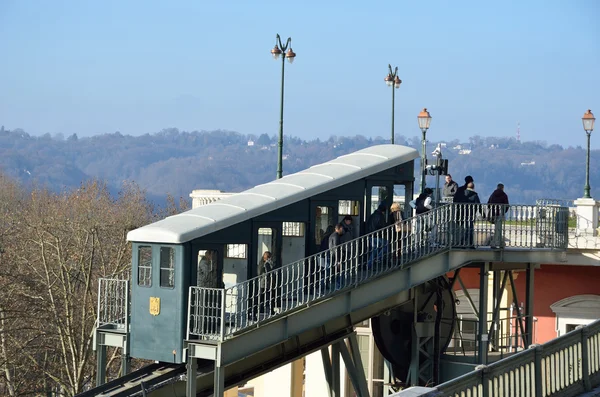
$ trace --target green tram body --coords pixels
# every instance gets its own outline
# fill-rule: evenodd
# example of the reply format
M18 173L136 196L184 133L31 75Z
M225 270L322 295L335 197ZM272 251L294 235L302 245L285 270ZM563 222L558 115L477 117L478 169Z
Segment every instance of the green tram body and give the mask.
M194 218L198 213L213 214L218 221L218 212L238 195L234 195L217 202L205 205L130 232L127 239L132 242L131 324L130 351L131 357L173 363L185 363L184 342L186 336L189 287L198 285L198 264L207 250L213 251L214 278L212 287L223 288L256 276L258 262L265 249L272 250L276 265L284 265L319 252L319 242L325 223L336 225L348 214L353 217L354 237L358 237L364 230L365 220L382 200L389 210L395 192L403 188L405 203L412 199L414 179L414 160L419 154L414 149L398 145L380 145L365 149L249 190L239 195L272 185L280 189L294 189L300 193L285 192L287 204L278 207L278 200L248 211L257 214L223 227L205 225L194 228ZM344 172L342 183L334 179L307 190L319 192L306 197L307 192L284 184L303 172L310 175L339 168ZM377 167L372 166L347 173L335 163L352 155L353 167L373 157L388 157ZM374 199L381 186L387 189L388 194ZM181 216L185 225L179 230L175 221ZM370 173L371 168L380 169Z

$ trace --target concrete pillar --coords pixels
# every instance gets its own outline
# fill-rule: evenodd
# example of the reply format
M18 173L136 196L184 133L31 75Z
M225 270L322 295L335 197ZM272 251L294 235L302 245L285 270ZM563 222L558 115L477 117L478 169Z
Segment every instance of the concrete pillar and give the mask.
M574 203L576 207L577 219L577 231L581 234L593 235L594 236L598 235L598 226L600 203L592 198L579 198Z

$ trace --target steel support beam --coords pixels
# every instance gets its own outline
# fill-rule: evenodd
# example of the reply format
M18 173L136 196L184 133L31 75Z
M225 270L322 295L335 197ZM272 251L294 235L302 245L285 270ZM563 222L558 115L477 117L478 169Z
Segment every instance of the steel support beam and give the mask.
M337 344L348 373L349 377L351 381L357 396L360 397L367 397L369 396L367 384L364 375L364 371L362 367L358 367L355 363L355 358L354 358L344 342L345 341L338 341ZM359 371L364 376L360 377Z
M192 357L188 357L187 368L186 392L186 397L196 397L197 370L197 359Z
M479 319L479 311L474 304L474 303L467 288L465 286L460 276L461 275L457 275L457 279L466 298L476 317L476 319Z
M127 340L124 342L126 346L123 346L122 351L121 360L122 372L121 376L123 376L127 375L130 371L130 361L131 363L129 352L129 341Z
M223 397L225 392L224 381L225 383L225 372L223 367L219 365L215 361L214 376L214 392L213 397ZM195 396L197 394L193 394L187 397Z
M525 330L526 334L526 349L533 343L533 327L534 305L534 266L532 263L528 263L527 267L526 282L526 313L527 313Z
M340 348L339 343L334 343L331 347L331 360L332 366L331 364L332 376L332 397L340 397Z
M332 376L332 369L330 356L328 347L321 348L321 354L323 363L324 373L328 391L328 395L331 397L333 389L332 384L333 381Z
M496 333L494 328L499 319L499 312L504 291L506 287L506 284L510 271L505 271L504 274L501 285L498 288L497 284L496 279L500 272L494 272L494 286L493 290L498 295L494 295L494 300L492 316L492 320L488 332L490 342L497 337ZM498 344L494 341L494 348L497 348Z
M488 348L487 320L488 292L488 274L490 266L488 262L483 262L480 267L480 280L479 313L482 313L479 317L478 335L479 341L478 356L480 364L487 364Z
M96 386L100 386L104 384L106 379L106 345L97 344L96 349L97 363L96 382ZM98 336L96 339L98 344L99 339Z
M359 378L359 384L364 385L364 392L367 397L369 394L368 386L365 374L363 368L364 368L359 348L356 332L355 332L349 335L348 339L350 346L350 350L355 366L357 370L357 375Z
M527 341L525 329L523 322L522 313L520 308L518 304L518 298L513 276L511 271L509 274L509 278L513 295L513 303L515 307L517 315L517 322L521 333L521 337L525 347L527 348L532 343Z

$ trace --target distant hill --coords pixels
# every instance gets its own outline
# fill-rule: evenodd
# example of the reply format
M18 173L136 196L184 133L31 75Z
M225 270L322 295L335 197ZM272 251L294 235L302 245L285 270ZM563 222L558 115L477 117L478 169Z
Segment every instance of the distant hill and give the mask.
M142 186L156 203L162 204L167 194L187 198L192 189L215 189L237 192L274 179L277 165L276 137L244 135L229 130L182 132L175 128L135 137L123 135L118 132L85 138L44 135L40 137L31 136L21 129L9 130L2 128L0 132L0 171L24 183L36 183L59 189L79 186L82 180L97 178L105 180L116 192L124 180L132 180ZM532 203L538 198L576 198L582 196L585 173L585 150L580 147L564 148L558 145L549 146L542 142L519 142L512 138L504 138L475 136L464 142L453 140L444 141L443 154L449 161L450 171L459 184L468 173L475 178L476 188L481 198L486 200L498 182L503 182L512 203ZM373 145L387 143L383 138L347 137L332 137L325 141L318 140L306 141L293 137L284 137L284 174L295 172L344 154ZM600 198L600 174L596 172L600 151L592 151L591 179L592 193L597 192ZM420 149L420 138L397 136L396 143ZM438 143L438 142L428 142L428 157ZM428 177L428 186L434 186L433 177Z

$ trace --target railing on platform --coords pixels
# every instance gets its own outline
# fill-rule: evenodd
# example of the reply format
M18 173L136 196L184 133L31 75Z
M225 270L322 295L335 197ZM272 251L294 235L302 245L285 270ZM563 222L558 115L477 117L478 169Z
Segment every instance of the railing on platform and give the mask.
M486 331L479 333L479 320L475 318L465 318L459 315L452 319L448 318L443 318L442 323L448 324L452 323L454 332L451 338L450 343L445 352L446 355L455 356L463 356L473 357L475 363L479 360L478 355L480 342L476 336L482 333L488 335L490 351L498 355L502 358L506 355L515 353L522 350L526 344L525 322L528 316L522 315L500 317L493 321L493 312L488 312L488 317Z
M574 201L576 200L568 199L559 199L544 198L536 200L536 205L539 206L558 206L565 207L569 208L574 207Z
M553 206L545 207L520 205L448 204L340 245L237 284L224 290L200 287L190 287L189 294L188 338L198 338L212 340L222 340L257 323L334 294L338 291L359 285L390 271L403 268L411 263L446 250L485 247L533 249L537 248L556 249L566 249L568 241L568 208Z
M455 397L463 396L482 397L500 397L512 395L544 397L548 396L573 395L589 390L600 383L600 319L590 325L570 332L543 345L533 345L526 350L487 366L480 366L477 370L437 386L442 396Z
M129 323L129 292L129 281L127 280L100 278L99 281L98 300L97 315L97 328L110 328L126 330Z

